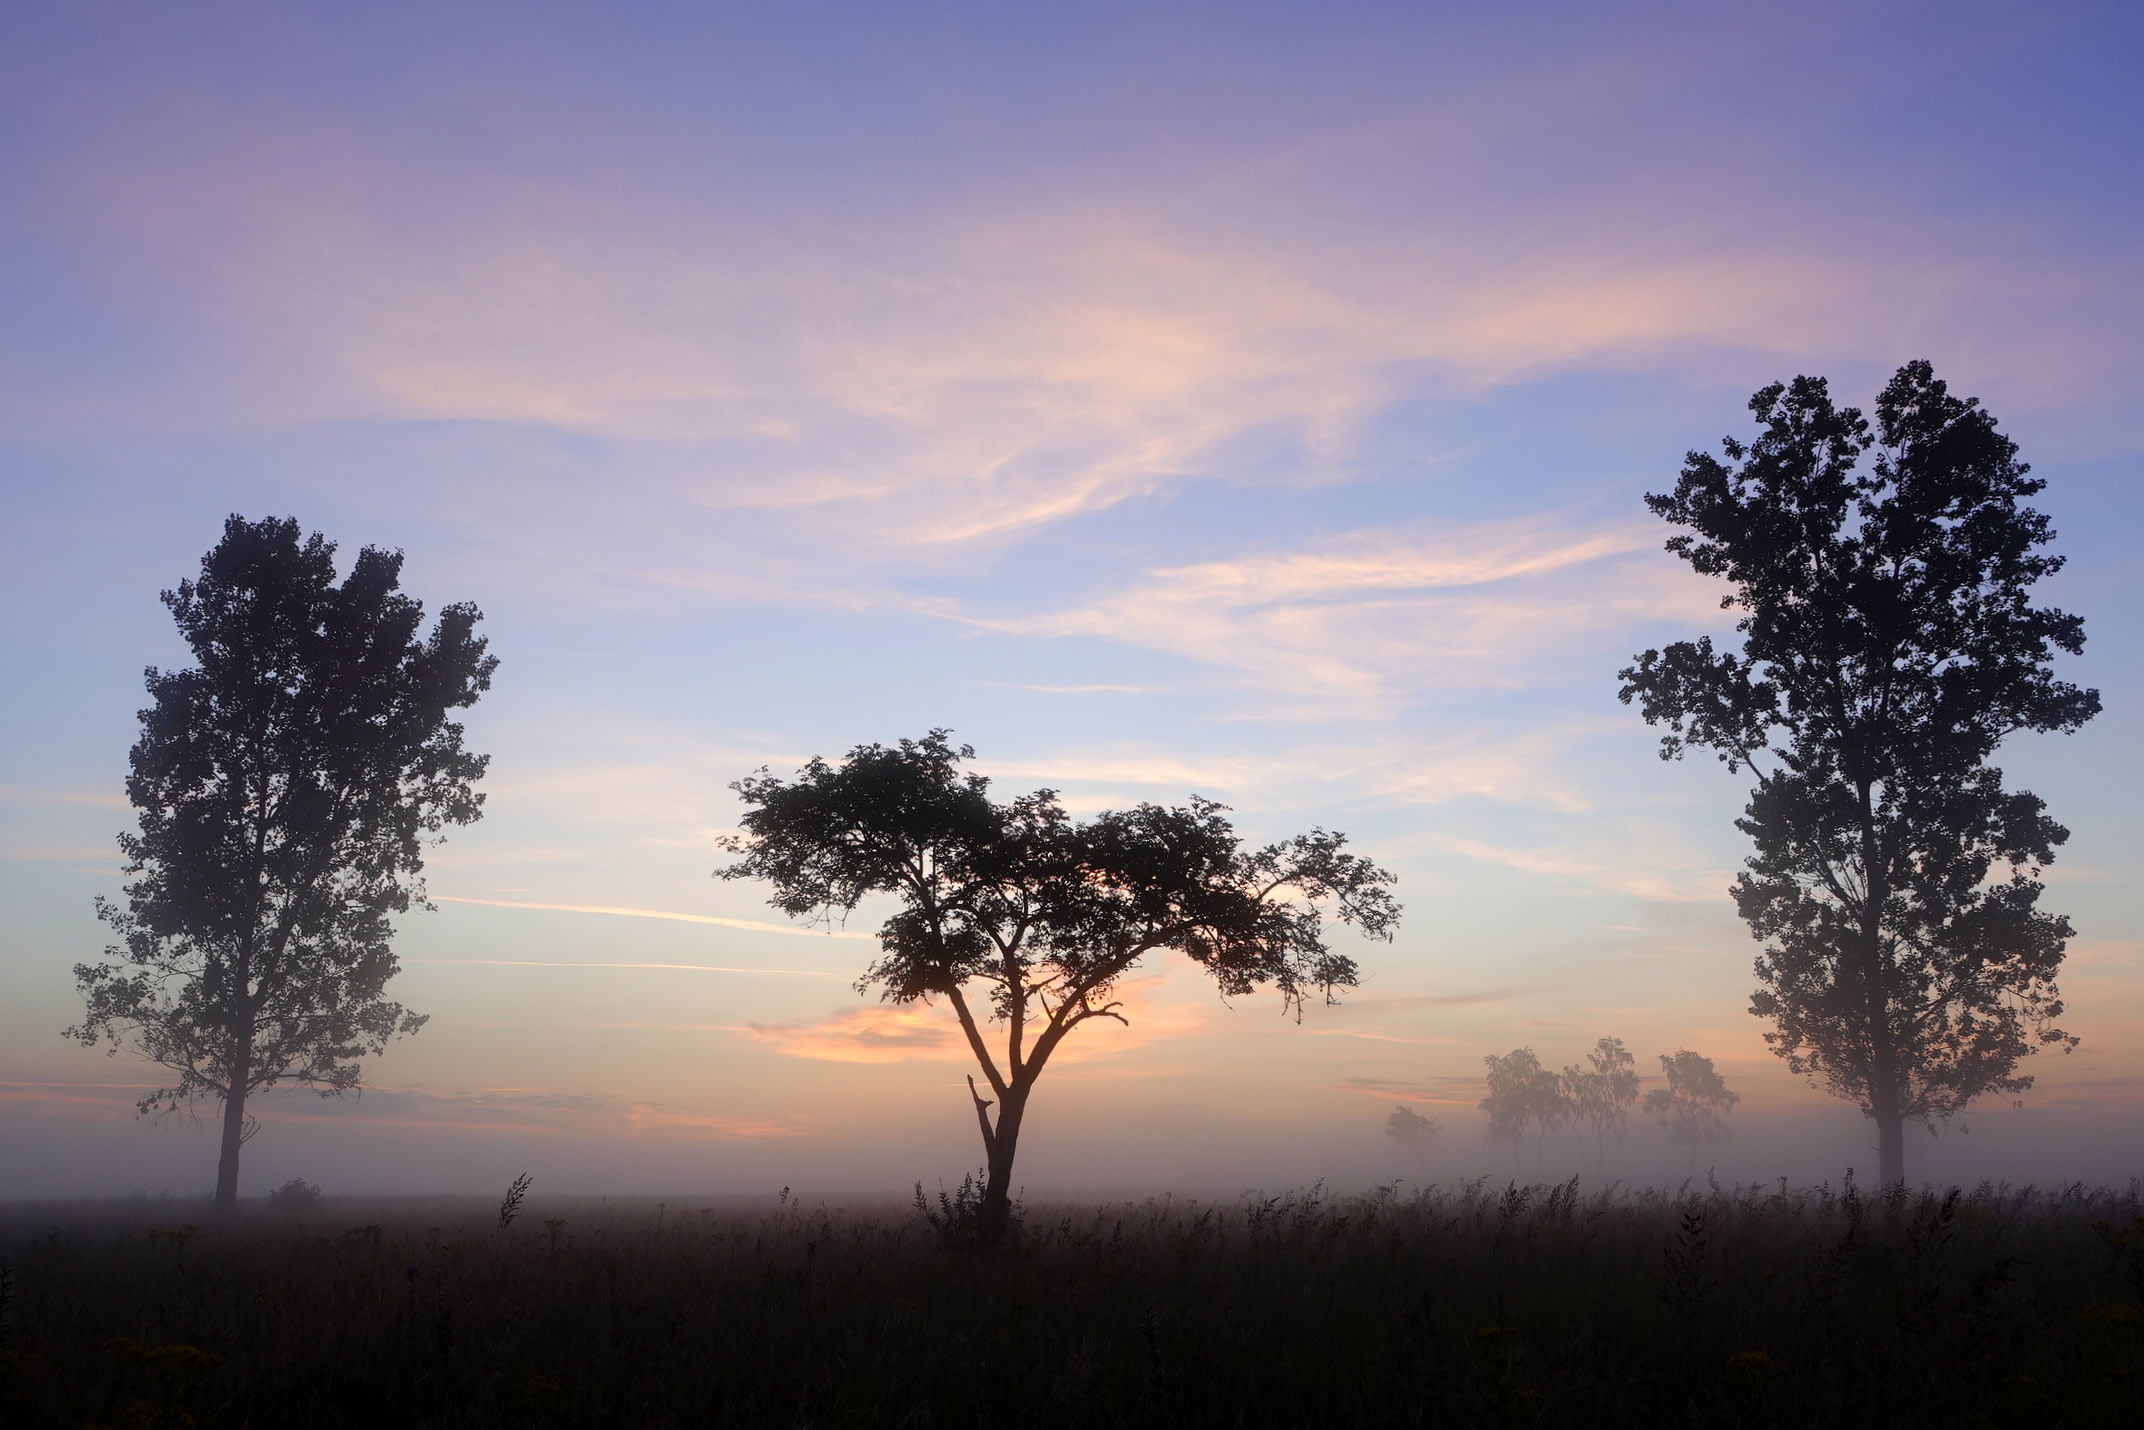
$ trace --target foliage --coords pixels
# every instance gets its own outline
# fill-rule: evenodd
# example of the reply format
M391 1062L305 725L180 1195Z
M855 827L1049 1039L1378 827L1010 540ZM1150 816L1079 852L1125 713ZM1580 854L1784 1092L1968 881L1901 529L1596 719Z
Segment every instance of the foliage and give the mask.
M274 1210L285 1213L304 1213L318 1211L326 1199L321 1188L301 1177L294 1176L268 1193L269 1204Z
M519 1214L532 1182L531 1174L525 1172L520 1174L511 1182L498 1207L497 1214L497 1226L502 1231L509 1230Z
M331 1096L359 1087L362 1058L424 1022L384 996L396 968L389 917L422 900L422 846L446 827L478 818L486 759L462 749L462 727L447 717L488 689L493 670L472 604L446 606L428 637L419 637L423 606L399 590L400 555L366 547L337 586L331 544L288 520L232 518L195 579L162 594L197 663L192 669L146 672L149 696L126 787L139 827L118 841L127 859L125 907L99 900L99 914L122 939L103 963L75 968L87 1013L69 1033L86 1045L130 1046L173 1076L141 1101L142 1112L173 1109L206 1094L225 1103L225 1131L218 1197L225 1210L235 1202L238 1147L250 1130L244 1110L248 1094L289 1080Z
M2030 603L2031 586L2060 570L2047 517L2023 502L2043 489L1977 401L1953 397L1924 361L1902 367L1877 399L1874 428L1857 409L1835 407L1823 379L1803 377L1759 391L1749 404L1763 430L1752 443L1726 439L1724 458L1691 452L1674 492L1646 498L1653 512L1681 529L1666 545L1700 574L1724 580L1742 649L1715 651L1709 636L1645 652L1622 675L1621 697L1665 729L1663 759L1697 746L1758 778L1740 827L1756 846L1733 894L1753 936L1765 942L1751 1011L1774 1024L1767 1041L1798 1072L1861 1106L1879 1125L1886 1178L1903 1176L1902 1122L1941 1123L1983 1093L2027 1088L2015 1065L2037 1046L2071 1046L2055 981L2071 926L2038 908L2041 871L2067 836L2034 794L2006 788L1990 757L2014 731L2074 731L2100 709L2097 693L2053 678L2052 657L2082 650L2081 618Z
M18 1269L17 1335L0 1362L0 1423L29 1430L125 1424L135 1403L191 1415L200 1430L256 1426L590 1427L615 1425L1258 1426L1838 1426L2133 1426L2144 1363L2144 1304L2093 1223L2129 1227L2144 1211L2139 1189L1975 1189L1938 1196L1866 1195L1853 1186L1625 1193L1476 1183L1326 1200L1313 1195L1029 1208L1017 1253L979 1258L949 1247L908 1208L735 1201L704 1209L560 1203L556 1238L498 1237L490 1203L339 1202L362 1236L272 1219L203 1231L181 1263L143 1231L170 1209L0 1207L0 1256Z
M1479 1105L1488 1116L1488 1136L1491 1141L1517 1141L1530 1126L1536 1130L1537 1139L1568 1123L1571 1110L1562 1079L1541 1064L1532 1048L1522 1048L1505 1055L1485 1056L1487 1093Z
M1443 1130L1437 1122L1422 1116L1404 1104L1393 1107L1385 1123L1385 1134L1409 1152L1418 1154L1428 1151L1441 1140Z
M941 1183L934 1199L927 1197L920 1180L913 1185L913 1204L918 1215L943 1244L953 1247L975 1247L989 1243L996 1230L986 1202L987 1168L964 1174L959 1185L949 1193ZM1017 1207L1015 1203L1013 1222L1017 1224Z
M1724 1117L1741 1099L1727 1087L1711 1060L1685 1048L1672 1055L1659 1055L1666 1086L1645 1093L1644 1110L1658 1121L1675 1144L1693 1148L1702 1143L1728 1140L1731 1136Z
M1587 1066L1566 1065L1562 1074L1563 1094L1573 1120L1593 1128L1598 1152L1610 1132L1620 1141L1627 1128L1628 1113L1637 1100L1641 1081L1635 1070L1635 1059L1620 1039L1604 1036L1587 1055Z
M959 769L974 753L936 729L920 740L858 746L837 766L816 757L790 781L761 772L732 786L748 807L742 836L727 843L740 858L719 875L772 883L771 904L792 917L823 921L845 916L873 895L892 896L899 906L880 928L881 955L857 983L895 1003L946 1000L994 1097L969 1086L988 1161L984 1214L1001 1221L1009 1212L1011 1168L1031 1088L1064 1038L1090 1019L1125 1019L1114 988L1149 953L1170 949L1187 955L1230 996L1270 985L1299 1017L1305 999L1357 982L1356 964L1326 947L1323 920L1330 913L1373 937L1389 939L1399 917L1388 873L1344 850L1345 836L1320 830L1258 849L1244 848L1218 803L1195 797L1183 808L1145 804L1075 823L1048 788L998 804L982 776ZM1001 1031L996 1050L985 1035L992 1023Z

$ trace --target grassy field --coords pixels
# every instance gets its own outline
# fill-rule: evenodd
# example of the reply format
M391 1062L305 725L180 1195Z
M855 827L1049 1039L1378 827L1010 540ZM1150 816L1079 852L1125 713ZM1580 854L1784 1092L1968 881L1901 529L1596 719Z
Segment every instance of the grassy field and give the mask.
M2144 1424L2144 1204L2138 1187L1871 1197L1848 1188L1590 1192L1573 1185L1525 1188L1478 1184L1410 1192L1025 1209L1019 1245L992 1253L963 1243L957 1207L840 1209L790 1198L753 1207L530 1201L507 1229L489 1205L329 1201L301 1214L258 1211L230 1229L187 1226L169 1206L1 1207L0 1423L9 1427L740 1426L2103 1426Z

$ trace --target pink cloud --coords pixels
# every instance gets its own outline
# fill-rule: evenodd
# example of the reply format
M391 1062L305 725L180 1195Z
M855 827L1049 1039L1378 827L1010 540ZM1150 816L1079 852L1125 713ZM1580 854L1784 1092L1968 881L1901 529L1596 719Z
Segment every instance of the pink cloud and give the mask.
M921 1004L900 1005L876 1004L805 1022L751 1024L740 1030L786 1055L837 1062L886 1063L914 1060L966 1060L971 1053L950 1011Z

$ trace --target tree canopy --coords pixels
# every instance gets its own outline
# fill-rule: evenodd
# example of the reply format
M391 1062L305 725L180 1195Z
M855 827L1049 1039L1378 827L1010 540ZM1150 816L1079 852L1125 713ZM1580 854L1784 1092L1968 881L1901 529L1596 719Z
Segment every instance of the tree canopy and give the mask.
M1426 1153L1442 1139L1442 1128L1437 1122L1421 1115L1408 1106L1401 1104L1394 1107L1388 1115L1385 1125L1385 1133L1409 1153Z
M1399 916L1390 874L1345 849L1345 836L1320 830L1256 849L1244 847L1219 803L1197 797L1177 808L1145 804L1075 822L1048 788L999 803L982 775L960 769L975 753L941 729L895 745L858 745L837 765L815 758L789 780L762 771L732 785L748 807L724 877L766 880L775 888L770 904L795 918L842 918L872 896L890 896L896 907L880 927L881 954L857 983L896 1004L944 999L958 1023L992 1097L970 1086L988 1163L982 1215L998 1235L1008 1218L1011 1167L1032 1086L1065 1037L1090 1019L1125 1019L1114 989L1148 953L1169 949L1189 957L1229 996L1270 986L1299 1018L1305 1001L1357 983L1357 965L1325 944L1324 919L1333 916L1372 937L1390 939Z
M1761 430L1753 441L1725 440L1722 457L1690 452L1674 492L1646 497L1649 508L1681 530L1666 545L1699 573L1725 581L1741 649L1716 651L1709 636L1644 652L1622 675L1621 698L1664 727L1663 759L1697 746L1758 779L1739 827L1756 846L1732 893L1762 951L1751 1010L1774 1024L1767 1041L1798 1072L1859 1105L1878 1124L1885 1181L1903 1178L1903 1122L1940 1123L1984 1093L2028 1088L2016 1064L2037 1046L2070 1046L2055 978L2071 931L2067 919L2039 910L2040 874L2068 835L2031 792L2007 789L1991 757L2017 731L2074 731L2099 711L2098 693L2055 678L2053 656L2082 650L2081 618L2030 602L2032 585L2060 570L2048 517L2024 503L2044 488L1977 400L1955 398L1924 361L1902 366L1877 399L1874 426L1857 409L1836 407L1821 377L1766 387L1749 402Z
M1478 1105L1488 1116L1488 1140L1518 1142L1528 1128L1534 1129L1537 1147L1548 1132L1567 1125L1572 1110L1563 1081L1555 1071L1543 1065L1532 1048L1518 1048L1505 1055L1485 1055L1487 1093Z
M1562 1072L1562 1083L1571 1118L1592 1128L1596 1142L1597 1166L1603 1165L1605 1139L1612 1134L1620 1141L1626 1130L1629 1111L1638 1099L1640 1083L1633 1056L1621 1039L1603 1036L1586 1055L1586 1066L1567 1065Z
M1685 1048L1672 1055L1662 1054L1659 1058L1666 1085L1645 1093L1643 1107L1666 1130L1672 1143L1692 1149L1692 1166L1697 1145L1731 1139L1724 1115L1740 1102L1739 1095L1730 1090L1710 1059Z
M422 849L446 827L479 818L487 758L464 750L462 727L448 717L487 691L497 662L474 631L481 615L472 604L448 605L425 636L422 604L399 591L400 555L366 547L338 586L332 544L317 532L301 541L297 521L231 517L197 578L162 594L197 663L190 669L145 672L149 695L126 786L139 826L119 839L127 861L124 906L99 899L99 913L121 938L102 963L75 968L87 1014L69 1033L87 1045L130 1046L173 1076L140 1102L145 1113L212 1096L225 1104L217 1207L232 1207L249 1093L289 1081L331 1096L359 1086L362 1058L425 1022L384 995L395 969L390 918L422 899Z

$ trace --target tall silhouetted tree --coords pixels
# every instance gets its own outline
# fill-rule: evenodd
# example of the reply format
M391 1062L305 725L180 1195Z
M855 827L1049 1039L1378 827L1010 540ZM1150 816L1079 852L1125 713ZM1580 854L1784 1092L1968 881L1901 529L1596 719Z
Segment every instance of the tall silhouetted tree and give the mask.
M1605 1136L1611 1133L1621 1140L1627 1126L1628 1113L1639 1097L1640 1079L1636 1073L1634 1057L1620 1039L1604 1036L1587 1055L1587 1068L1570 1065L1563 1070L1564 1095L1574 1121L1591 1127L1595 1134L1597 1169L1604 1167Z
M1727 1087L1711 1060L1687 1049L1659 1057L1667 1085L1644 1094L1644 1109L1668 1131L1671 1142L1689 1148L1693 1172L1696 1146L1732 1138L1724 1117L1741 1099Z
M1776 1025L1767 1041L1798 1072L1861 1106L1878 1127L1883 1181L1903 1180L1903 1124L1942 1122L1984 1092L2027 1088L2015 1065L2038 1044L2075 1045L2054 1023L2062 1011L2055 979L2071 930L2065 918L2038 910L2039 875L2067 834L2032 793L2007 790L1990 757L2013 731L2074 731L2099 710L2098 694L2053 678L2052 655L2082 649L2082 619L2029 602L2031 585L2060 569L2046 516L2022 503L2043 488L1977 401L1956 399L1921 361L1901 368L1878 399L1874 430L1858 410L1835 408L1821 378L1768 387L1749 403L1763 429L1752 444L1727 439L1724 460L1691 452L1674 493L1646 498L1653 511L1683 529L1667 548L1730 587L1722 606L1739 612L1742 651L1715 651L1709 638L1645 652L1623 675L1622 697L1665 726L1663 759L1699 745L1758 778L1740 827L1756 846L1732 893L1755 938L1766 941L1751 1010Z
M423 900L421 851L447 825L475 821L484 797L472 789L488 760L462 749L462 727L447 717L486 691L497 660L486 654L474 605L448 605L425 637L422 604L398 591L401 555L366 547L337 586L332 546L319 533L302 540L296 520L230 518L197 579L162 594L198 666L146 674L149 695L126 789L138 813L138 832L120 836L128 880L124 907L99 899L99 914L123 938L106 963L75 968L88 1013L70 1036L132 1047L176 1076L140 1103L144 1114L212 1096L224 1104L216 1209L233 1209L250 1093L288 1080L331 1096L360 1085L359 1059L424 1022L383 995L396 968L389 917Z
M1506 1055L1485 1055L1487 1094L1478 1106L1488 1115L1488 1140L1513 1142L1516 1158L1519 1141L1529 1127L1536 1129L1537 1173L1541 1162L1541 1145L1547 1133L1568 1123L1572 1111L1561 1077L1541 1064L1532 1048L1519 1048Z
M1356 963L1326 948L1321 917L1329 912L1373 937L1390 939L1399 912L1387 889L1393 876L1343 849L1345 837L1320 830L1263 848L1245 849L1218 804L1195 797L1188 807L1139 806L1075 823L1047 788L999 804L982 777L959 769L974 753L938 729L920 740L858 746L837 766L815 758L790 781L761 772L732 786L749 807L730 849L742 857L720 877L764 879L776 889L771 904L793 917L823 919L845 915L871 895L891 895L899 906L880 928L882 954L857 983L898 1004L943 997L960 1026L992 1097L969 1085L987 1161L981 1230L992 1238L1008 1229L1012 1166L1033 1086L1064 1038L1092 1018L1124 1019L1112 989L1149 951L1174 949L1192 958L1231 996L1271 984L1298 1017L1305 997L1356 984Z

